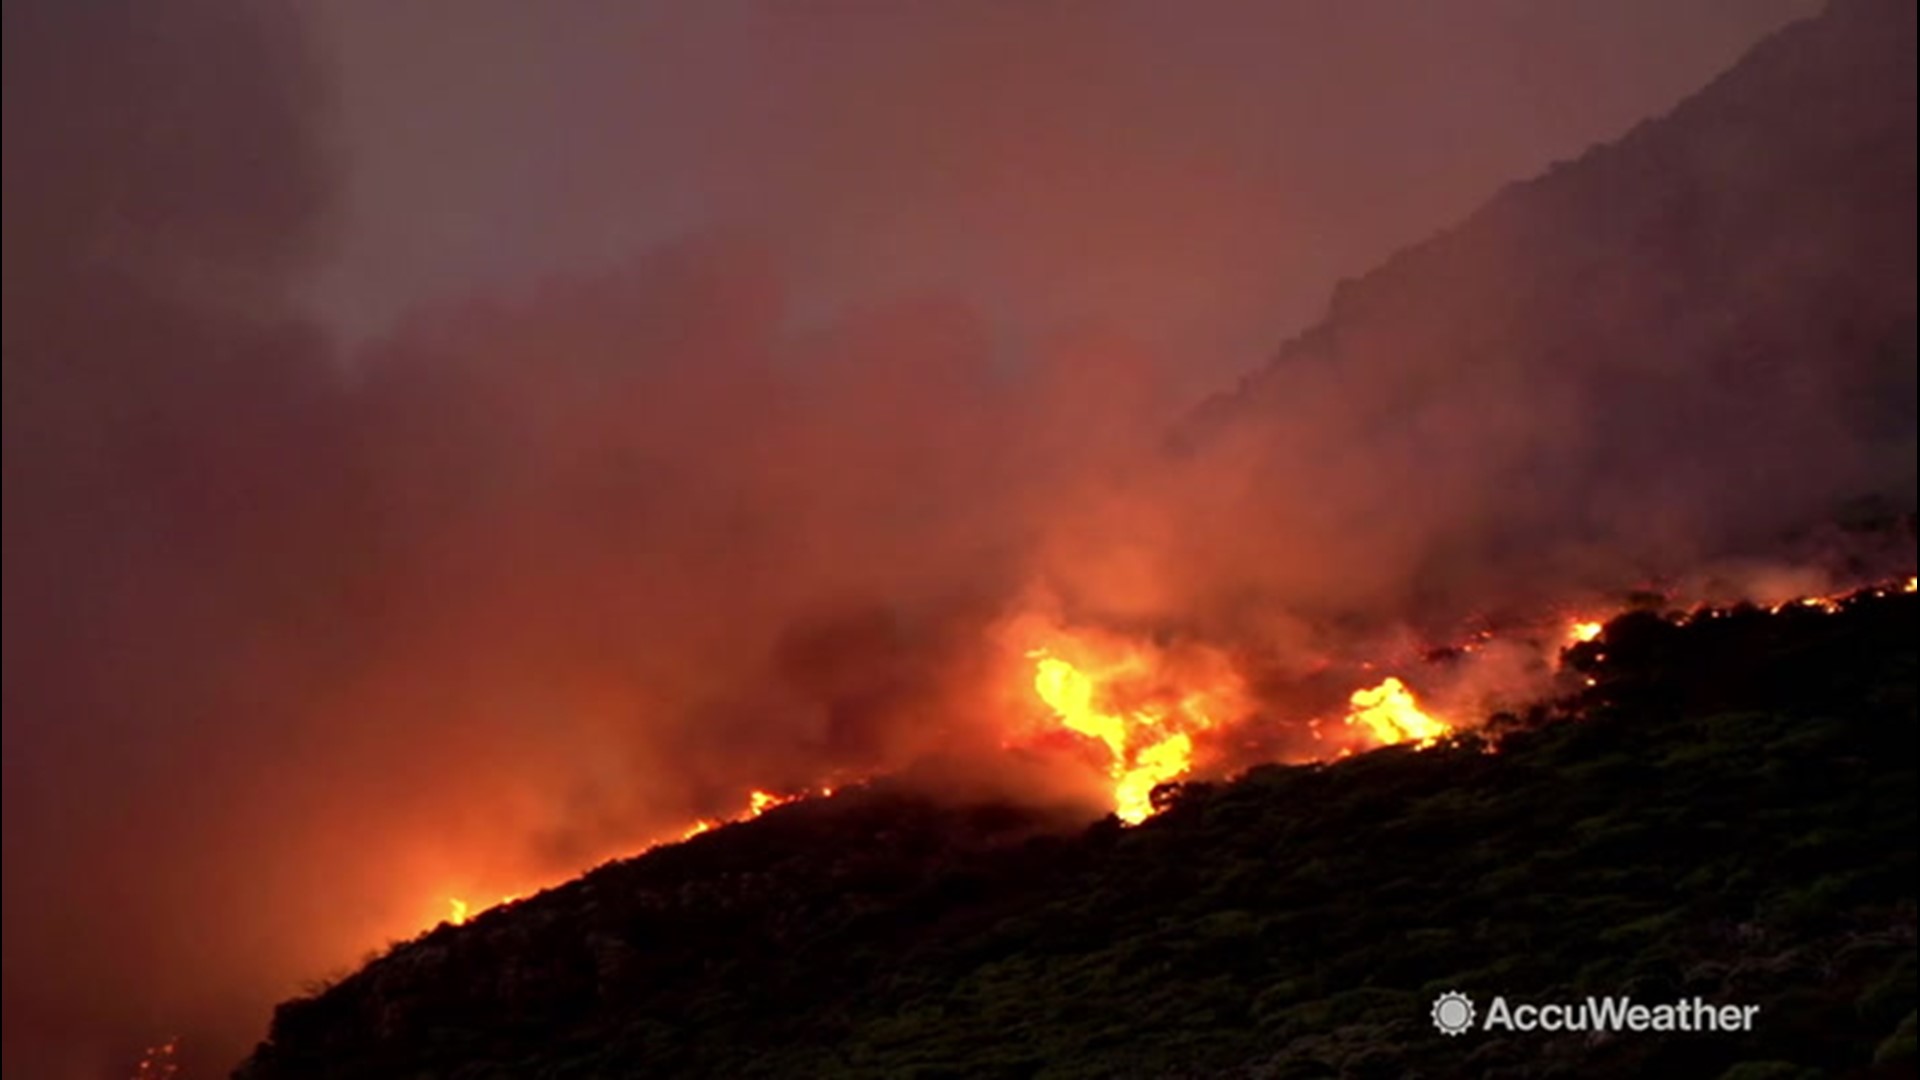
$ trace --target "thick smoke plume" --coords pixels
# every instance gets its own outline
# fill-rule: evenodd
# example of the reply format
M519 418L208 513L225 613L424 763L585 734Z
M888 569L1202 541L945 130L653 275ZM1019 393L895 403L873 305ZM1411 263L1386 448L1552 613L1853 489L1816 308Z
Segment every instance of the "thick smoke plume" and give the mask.
M1619 176L1589 205L1548 177L1336 296L1330 316L1232 397L1189 411L1229 366L1253 367L1281 326L1247 313L1322 287L1319 256L1266 259L1316 229L1266 205L1289 165L1231 110L1290 105L1305 83L1199 79L1219 58L1196 46L1149 71L1163 16L1117 11L1096 35L1070 9L996 7L956 38L940 17L834 9L766 68L791 91L771 113L686 73L710 110L659 135L704 193L745 193L594 269L437 302L334 338L301 286L341 244L347 144L322 65L283 8L187 4L8 6L5 114L5 1026L8 1075L100 1076L147 1038L235 1052L260 1032L267 1002L445 914L445 898L521 891L738 806L749 789L786 791L899 769L985 780L1003 731L1006 620L1033 609L1165 641L1200 641L1244 659L1274 719L1297 719L1329 662L1431 644L1430 630L1664 574L1770 574L1780 536L1860 495L1912 508L1912 11L1904 54L1862 63L1842 105L1904 126L1906 172L1854 174L1848 205L1795 201L1813 184L1755 131L1608 161L1662 164L1656 177ZM1682 223L1734 241L1808 213L1833 251L1745 246L1703 286ZM1392 234L1352 240L1332 262L1429 229L1488 177L1469 169L1439 201L1395 201ZM661 32L766 44L806 6ZM1362 34L1256 4L1220 20L1309 40ZM1737 41L1765 27L1694 16L1695 38ZM1366 115L1320 99L1329 123L1374 141ZM1689 218L1727 187L1746 193L1729 220ZM1708 74L1675 46L1668 98ZM1485 154L1493 178L1536 165L1510 149ZM328 304L381 304L334 280ZM1087 778L1066 775L1045 796L1074 798ZM1671 288L1607 292L1649 273ZM1900 204L1905 223L1849 217ZM1906 412L1881 406L1904 371Z

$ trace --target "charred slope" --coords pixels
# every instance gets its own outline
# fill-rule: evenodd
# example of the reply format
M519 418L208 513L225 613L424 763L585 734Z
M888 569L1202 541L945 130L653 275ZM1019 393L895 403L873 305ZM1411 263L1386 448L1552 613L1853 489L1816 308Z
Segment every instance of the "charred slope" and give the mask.
M1064 834L1026 810L945 808L879 790L796 806L589 874L575 883L406 944L320 995L282 1005L247 1077L919 1076L1715 1075L1744 1062L1785 1062L1833 1073L1911 1070L1914 1047L1916 736L1913 594L1856 597L1839 612L1746 610L1687 620L1647 613L1625 616L1568 658L1596 680L1583 697L1497 724L1498 752L1475 737L1425 751L1385 750L1323 767L1263 767L1232 783L1179 787L1162 814L1131 830L1108 821ZM1749 1035L1633 1035L1604 1040L1476 1031L1448 1040L1428 1024L1428 1001L1445 988L1537 1002L1623 992L1649 1003L1683 996L1760 1005L1758 1029Z

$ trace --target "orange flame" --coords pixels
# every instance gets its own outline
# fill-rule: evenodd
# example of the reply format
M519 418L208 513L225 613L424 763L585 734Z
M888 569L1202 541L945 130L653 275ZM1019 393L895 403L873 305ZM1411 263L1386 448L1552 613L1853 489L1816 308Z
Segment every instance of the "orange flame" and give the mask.
M734 816L698 819L673 837L644 845L638 851L643 852L673 843L686 841L727 824L754 819L777 807L812 797L830 797L834 790L830 785L811 790L787 794L755 790L748 793L746 809ZM446 914L441 921L454 926L463 925L482 912L522 899L526 893L507 893L490 904L477 906L461 896L453 895L446 896Z
M746 815L748 819L756 818L775 807L793 802L803 796L797 795L779 795L755 789L749 793L749 809Z
M727 824L755 819L773 808L795 802L808 797L830 797L833 792L833 787L823 787L813 791L781 795L757 789L749 792L747 809L734 817L715 817L698 819L681 831L675 839L679 841L686 841ZM652 844L641 850L650 850L660 844Z
M1029 609L1006 626L1011 653L1026 678L1015 714L1040 718L1031 702L1044 706L1048 726L1029 735L1065 731L1100 749L1116 816L1134 825L1153 815L1152 789L1192 773L1201 742L1209 735L1245 721L1255 713L1243 679L1224 652L1198 645L1167 647L1100 629L1064 627L1055 617ZM1325 756L1343 757L1373 747L1408 743L1427 748L1457 729L1424 709L1412 689L1395 676L1352 692L1343 721L1349 734L1337 736L1316 718L1308 724L1314 738L1327 743ZM783 794L752 789L737 814L699 819L667 838L639 846L635 854L702 835L727 824L754 819L779 806L805 799L831 797L833 786ZM1771 606L1775 612L1798 608L1837 612L1848 594L1806 596ZM446 922L459 926L483 910L521 898L513 893L479 909L457 896L448 896ZM1580 616L1565 625L1569 643L1595 642L1604 630L1605 618ZM1882 597L1895 590L1913 594L1920 580L1911 575L1865 591ZM1484 631L1463 649L1470 652L1488 636Z
M1390 745L1410 741L1421 747L1429 746L1453 730L1450 725L1428 714L1421 709L1413 692L1397 677L1389 677L1377 686L1354 691L1350 698L1350 710L1345 719L1348 725L1362 729L1378 745Z
M1158 648L1105 635L1056 633L1052 645L1031 649L1033 691L1063 727L1104 747L1115 815L1129 823L1138 823L1153 813L1151 794L1155 787L1189 773L1194 762L1195 736L1245 715L1245 695L1238 675L1217 654L1196 651L1179 664Z
M490 904L485 904L476 910L473 904L459 896L447 896L448 912L444 922L457 926L465 923L479 913L514 902L522 898L522 893L508 893L500 896Z

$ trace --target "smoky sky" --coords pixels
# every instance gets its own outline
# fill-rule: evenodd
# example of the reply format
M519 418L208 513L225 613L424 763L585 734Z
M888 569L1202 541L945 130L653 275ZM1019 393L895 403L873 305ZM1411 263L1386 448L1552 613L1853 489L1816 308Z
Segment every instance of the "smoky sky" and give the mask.
M577 5L564 20L513 2L467 5L451 24L435 5L316 5L313 35L338 83L347 212L335 259L315 283L316 302L343 323L371 333L415 300L507 285L546 271L598 266L710 221L751 225L791 263L791 287L801 313L910 288L962 297L1000 333L1022 336L1093 321L1179 355L1183 388L1203 393L1316 314L1331 284L1470 209L1494 187L1615 135L1695 88L1765 30L1818 7L1812 2L1628 4L1208 3L889 4L830 1L792 4Z
M1093 618L1255 642L1279 658L1324 646L1323 619L1365 612L1384 625L1408 613L1423 577L1485 583L1489 546L1459 539L1500 500L1547 417L1595 394L1582 379L1487 381L1475 390L1532 396L1488 415L1453 393L1408 407L1426 375L1377 384L1323 373L1263 383L1260 434L1170 460L1165 436L1319 315L1337 283L1462 217L1493 192L1668 108L1810 3L949 4L242 4L9 4L5 40L5 1050L8 1075L109 1076L141 1042L178 1033L220 1065L262 1032L270 1003L433 920L450 893L482 899L564 876L767 788L790 789L992 746L992 627L1046 586ZM1381 436L1404 407L1458 464L1414 498L1390 482L1433 444ZM1891 250L1893 298L1911 304L1911 248ZM1811 420L1794 446L1859 442ZM1885 478L1843 454L1850 486ZM1551 526L1567 504L1522 497Z

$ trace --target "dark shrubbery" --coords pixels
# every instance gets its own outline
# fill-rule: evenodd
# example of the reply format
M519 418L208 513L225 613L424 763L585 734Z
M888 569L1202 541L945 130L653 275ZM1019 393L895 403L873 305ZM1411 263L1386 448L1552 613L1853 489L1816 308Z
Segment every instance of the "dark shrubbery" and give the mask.
M1088 1077L1659 1074L1753 1076L1912 1070L1915 998L1915 597L1859 598L1839 614L1747 612L1681 623L1638 614L1610 624L1598 647L1573 657L1597 682L1554 721L1517 722L1494 754L1476 737L1418 752L1395 748L1320 767L1262 767L1231 783L1181 785L1161 792L1162 813L1139 828L1068 831L1027 812L958 812L877 788L783 810L589 875L566 887L409 944L316 998L284 1006L252 1076L604 1076ZM1589 1045L1582 1036L1437 1035L1425 1010L1440 989L1541 1000L1624 993L1652 1002L1686 995L1762 1006L1751 1035L1629 1035Z

